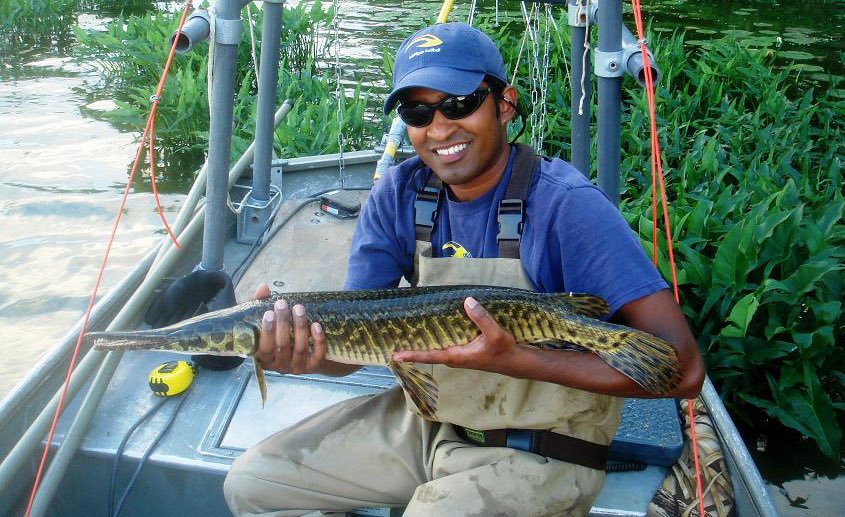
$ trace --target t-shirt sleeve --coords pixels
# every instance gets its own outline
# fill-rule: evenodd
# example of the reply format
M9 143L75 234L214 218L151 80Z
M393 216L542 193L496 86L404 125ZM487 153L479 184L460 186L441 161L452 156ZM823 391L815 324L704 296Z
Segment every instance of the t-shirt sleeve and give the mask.
M402 224L403 217L397 217L396 208L396 195L392 187L387 186L384 177L372 191L358 219L351 244L347 275L344 289L350 290L367 289L392 288L397 286L406 269L413 266L413 256L408 257L406 248L397 232L397 227Z
M604 298L610 306L611 315L625 304L668 287L644 252L636 236L616 209L598 188L590 186L572 188L564 198L561 208L558 231L565 286L568 291L589 293Z

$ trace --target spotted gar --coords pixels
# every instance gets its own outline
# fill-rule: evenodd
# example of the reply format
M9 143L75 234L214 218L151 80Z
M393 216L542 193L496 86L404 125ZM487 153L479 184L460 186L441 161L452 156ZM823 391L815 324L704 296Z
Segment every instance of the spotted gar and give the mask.
M403 289L285 293L198 316L164 328L122 332L93 332L85 335L97 350L151 349L218 355L251 356L256 354L263 313L272 309L275 299L283 298L291 305L304 304L309 322L319 321L326 335L327 360L351 364L389 366L424 414L434 415L437 405L437 385L431 377L410 365L392 361L393 352L403 350L437 350L467 344L478 336L479 330L464 312L463 303L467 297L474 297L504 329L511 333L519 345L550 349L574 349L595 353L609 365L652 393L666 394L679 383L680 373L677 351L671 344L644 332L597 319L607 315L609 308L602 298L584 294L564 293L537 293L520 289L479 286L450 286ZM267 396L260 362L255 361L256 374L263 399Z

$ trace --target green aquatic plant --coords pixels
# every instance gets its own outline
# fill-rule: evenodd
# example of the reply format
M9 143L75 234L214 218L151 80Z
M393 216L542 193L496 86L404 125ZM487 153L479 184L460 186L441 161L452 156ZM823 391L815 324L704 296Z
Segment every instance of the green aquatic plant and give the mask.
M682 305L706 359L708 372L733 415L760 429L767 418L813 439L823 453L832 458L841 458L842 422L845 415L845 323L842 306L845 283L845 238L842 163L845 146L845 100L838 94L841 83L835 77L818 88L802 80L799 66L783 65L777 49L752 49L730 38L690 46L681 33L649 36L662 76L656 88L657 115ZM623 81L622 146L622 212L652 256L651 183L649 124L645 92L629 77ZM569 52L569 31L552 32L544 153L569 158L570 88L562 57ZM516 63L525 26L520 22L513 24L484 23L484 30L497 40L507 63ZM523 106L531 107L531 83L525 50L515 80ZM661 218L658 238L658 267L667 280L671 279ZM594 93L592 109L594 119L597 108ZM596 141L592 139L594 164Z
M56 51L62 53L70 48L73 43L73 29L77 20L77 0L2 0L0 4L0 74L17 74L20 63L46 52Z
M278 103L288 98L294 102L291 113L276 132L275 148L279 157L336 152L338 148L338 113L334 81L330 74L320 71L314 57L326 55L327 40L320 27L332 17L332 10L324 10L318 1L309 6L286 7L283 16ZM102 78L97 94L114 98L117 109L99 116L119 125L137 130L143 126L150 106L149 98L156 86L169 50L169 36L178 25L179 13L154 13L117 19L109 23L105 32L77 31L79 43L75 52L79 62L94 63ZM177 55L167 80L164 94L159 103L156 131L157 144L166 156L197 156L208 146L207 43L202 42L187 55ZM255 73L248 38L250 27L244 11L244 41L239 47L234 111L236 124L233 136L233 153L240 154L254 138L257 94ZM357 88L341 101L345 140L349 146L362 147L374 138L378 128L371 124L365 126L363 116L368 97ZM261 11L253 10L252 28L256 41L256 50L260 53ZM178 175L183 167L168 169L164 160L162 173L166 176ZM196 170L201 163L195 163L191 170Z

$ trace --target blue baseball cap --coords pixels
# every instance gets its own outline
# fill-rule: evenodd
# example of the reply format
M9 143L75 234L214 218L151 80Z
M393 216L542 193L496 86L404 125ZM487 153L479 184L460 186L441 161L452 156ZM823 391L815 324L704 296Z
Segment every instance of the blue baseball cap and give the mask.
M468 95L477 89L485 76L490 76L507 85L502 55L489 37L480 31L464 23L454 22L435 25L419 30L405 40L399 48L393 68L393 89L385 101L384 113L388 114L396 105L403 91L417 87L427 88L453 95Z

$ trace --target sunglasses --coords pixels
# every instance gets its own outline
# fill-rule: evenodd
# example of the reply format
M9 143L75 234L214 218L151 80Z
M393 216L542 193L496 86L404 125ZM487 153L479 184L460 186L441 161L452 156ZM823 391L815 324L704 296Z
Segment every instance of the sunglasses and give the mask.
M447 119L456 120L464 118L475 112L482 104L492 89L488 88L480 88L467 95L449 96L436 103L430 104L419 102L403 102L398 106L397 111L400 117L408 126L417 127L424 127L430 124L433 119L435 110L439 110Z

